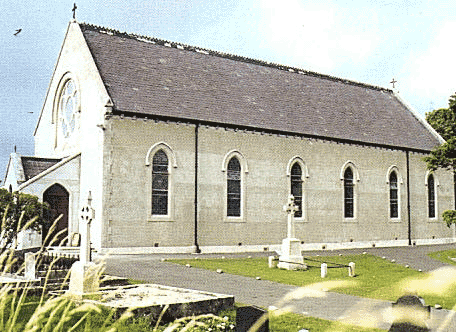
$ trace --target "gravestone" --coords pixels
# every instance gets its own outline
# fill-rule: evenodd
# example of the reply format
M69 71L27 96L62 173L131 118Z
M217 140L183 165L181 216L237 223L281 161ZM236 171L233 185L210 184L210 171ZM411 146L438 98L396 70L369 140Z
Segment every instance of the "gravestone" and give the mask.
M68 293L77 296L81 296L86 293L96 292L99 288L99 268L95 263L91 262L91 257L90 252L91 248L90 239L90 225L93 221L95 217L95 212L91 205L92 200L90 191L89 191L87 203L81 210L80 217L80 230L82 230L81 235L80 254L79 261L75 262L71 268L70 280Z
M267 310L262 309L255 306L245 306L237 308L236 313L236 332L246 332L259 320L265 318L262 316L268 315ZM266 319L259 328L254 331L258 332L269 332L269 319L267 316Z
M35 256L37 256L33 253L25 253L25 270L24 275L26 280L32 280L36 279L36 261Z
M301 253L300 240L295 237L295 233L294 216L295 212L300 208L294 204L294 198L291 194L288 199L287 205L283 207L284 211L288 213L287 238L283 240L282 244L281 253L279 260L278 267L284 269L291 270L306 269L307 267L304 263L304 259Z
M407 295L399 298L392 306L394 320L390 329L389 332L428 332L431 330L426 326L426 322L430 317L430 306L426 306L423 300L414 295Z

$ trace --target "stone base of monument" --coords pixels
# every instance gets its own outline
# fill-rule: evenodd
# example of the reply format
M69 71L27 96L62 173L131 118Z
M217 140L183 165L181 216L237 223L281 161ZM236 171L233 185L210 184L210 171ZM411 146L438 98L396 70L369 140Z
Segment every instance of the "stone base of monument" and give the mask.
M91 262L85 263L78 261L73 264L71 268L70 275L69 289L67 294L74 297L82 297L84 294L97 292L99 290L100 278L100 271L102 267L98 264Z
M179 318L211 313L216 314L222 310L234 308L234 296L179 288L152 284L139 284L119 287L100 290L91 296L91 299L83 300L86 302L104 306L115 310L117 317L130 308L134 308L133 312L135 316L148 317L153 321L158 318L166 306L169 306L164 313L162 320L165 322L172 321Z
M300 240L295 238L285 238L282 243L282 251L279 257L279 262L277 266L278 268L290 270L306 270L307 268L306 264L304 263L304 259L301 253Z

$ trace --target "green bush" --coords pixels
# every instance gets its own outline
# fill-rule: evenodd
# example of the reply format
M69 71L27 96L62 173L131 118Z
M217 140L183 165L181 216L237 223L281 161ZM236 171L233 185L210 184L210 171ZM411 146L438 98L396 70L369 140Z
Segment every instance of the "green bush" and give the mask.
M446 223L449 228L452 224L456 224L456 210L445 210L442 215L443 219Z

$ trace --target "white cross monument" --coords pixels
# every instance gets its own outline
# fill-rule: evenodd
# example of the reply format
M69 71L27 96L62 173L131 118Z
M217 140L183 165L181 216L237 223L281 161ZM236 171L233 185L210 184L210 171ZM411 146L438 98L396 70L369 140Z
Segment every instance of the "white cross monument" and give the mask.
M80 296L86 293L96 292L99 287L99 267L94 263L90 261L91 257L90 252L91 248L90 235L90 225L95 218L95 211L91 205L92 199L90 190L89 192L87 202L87 204L81 209L80 216L80 223L79 227L81 234L80 256L80 260L74 263L71 269L71 272L69 288L69 293L73 295Z
M294 215L300 208L294 204L294 195L289 195L287 204L283 208L284 211L287 212L288 217L287 232L287 238L283 240L282 245L281 253L279 257L279 262L277 266L280 268L290 270L306 269L307 267L304 263L304 259L301 253L300 240L295 237Z

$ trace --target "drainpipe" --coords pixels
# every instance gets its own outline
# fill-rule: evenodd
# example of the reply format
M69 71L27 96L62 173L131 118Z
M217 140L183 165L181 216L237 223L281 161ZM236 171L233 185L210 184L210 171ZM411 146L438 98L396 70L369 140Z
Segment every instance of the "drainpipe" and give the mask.
M199 157L198 150L198 140L199 128L199 124L198 122L195 126L195 168L194 173L195 171L194 194L194 241L195 253L200 253L201 251L199 247L198 240L198 161Z
M410 200L411 202L410 195L410 167L409 156L409 152L410 151L406 150L406 175L407 201L407 208L408 228L408 244L412 246L411 231L411 205Z

